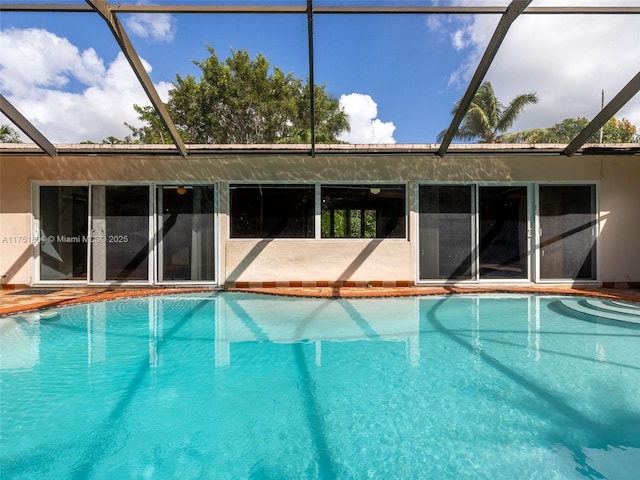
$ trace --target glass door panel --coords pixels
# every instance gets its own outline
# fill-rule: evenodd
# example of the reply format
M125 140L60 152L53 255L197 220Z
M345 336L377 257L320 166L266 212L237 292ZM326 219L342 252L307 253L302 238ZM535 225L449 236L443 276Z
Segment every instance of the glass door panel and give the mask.
M41 186L39 192L39 279L43 281L59 280L87 280L88 213L88 186Z
M215 281L214 192L214 186L163 186L158 188L158 196L160 204L159 213L160 256L158 277L160 281Z
M540 252L540 279L596 279L596 198L594 185L540 185L539 190Z
M126 281L149 281L149 263L150 243L149 239L150 203L149 187L137 185L129 186L94 185L92 189L91 256L91 282Z
M527 198L527 186L479 186L479 269L480 279L527 279L529 251L528 245Z
M419 192L419 279L424 280L434 279L451 280L468 280L473 278L473 208L473 187L469 185L433 185L429 186L421 186Z

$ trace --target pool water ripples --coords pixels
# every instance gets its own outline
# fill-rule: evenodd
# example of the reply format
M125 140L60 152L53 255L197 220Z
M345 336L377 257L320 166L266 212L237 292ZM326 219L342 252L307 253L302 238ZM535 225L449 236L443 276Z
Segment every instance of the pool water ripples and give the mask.
M57 316L0 317L0 419L0 456L3 478L154 478L401 478L631 478L640 467L640 326L624 326L559 314L557 298L536 296L463 296L356 300L296 299L232 293L214 293L121 300L56 309Z

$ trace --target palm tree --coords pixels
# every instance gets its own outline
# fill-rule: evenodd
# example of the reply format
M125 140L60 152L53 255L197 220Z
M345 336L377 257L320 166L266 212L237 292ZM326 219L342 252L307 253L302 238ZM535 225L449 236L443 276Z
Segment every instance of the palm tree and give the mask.
M454 139L473 141L477 139L481 143L501 143L504 132L512 126L518 116L526 105L537 103L538 99L535 93L523 94L516 97L505 107L496 97L490 82L484 82L479 88L461 123L459 128L454 136ZM437 136L440 143L444 137L446 129ZM461 102L457 102L453 110L454 115Z
M17 131L10 126L3 123L0 127L0 143L22 143L21 138Z

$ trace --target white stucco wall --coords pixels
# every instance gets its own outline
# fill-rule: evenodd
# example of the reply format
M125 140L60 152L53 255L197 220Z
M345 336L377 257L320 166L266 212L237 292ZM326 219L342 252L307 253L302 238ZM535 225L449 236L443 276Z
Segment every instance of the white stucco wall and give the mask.
M640 235L640 159L636 156L579 156L568 158L557 155L448 155L443 158L433 155L349 154L324 154L313 158L303 154L277 155L211 155L188 158L143 155L131 156L97 154L51 157L40 155L1 155L0 161L0 283L30 284L32 280L32 218L31 193L34 182L84 183L137 182L216 182L220 188L220 243L221 281L302 281L306 280L415 281L415 188L418 183L437 182L527 183L542 182L595 182L599 184L601 218L599 255L600 279L604 282L640 282L640 257L638 250ZM409 214L408 219L408 239L368 240L228 240L226 215L228 184L233 182L393 182L407 184Z
M228 281L248 281L257 282L280 281L349 281L412 280L414 276L411 260L411 244L405 240L346 240L299 241L293 240L269 240L259 241L231 240L226 243L226 268Z
M640 157L614 157L602 162L602 173L600 185L600 259L601 279L606 282L640 282Z

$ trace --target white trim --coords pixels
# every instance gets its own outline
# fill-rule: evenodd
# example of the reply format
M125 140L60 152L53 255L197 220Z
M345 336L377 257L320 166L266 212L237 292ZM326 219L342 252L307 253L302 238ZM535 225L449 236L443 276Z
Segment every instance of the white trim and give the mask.
M320 181L315 183L314 210L314 240L322 240L322 231L321 233L322 225L321 217L322 215L322 206L321 185Z
M40 241L35 240L40 238L40 225L41 221L40 208L40 188L36 181L31 181L31 192L30 199L31 203L30 207L31 217L31 248L31 284L36 285L41 282L40 275L41 252Z

